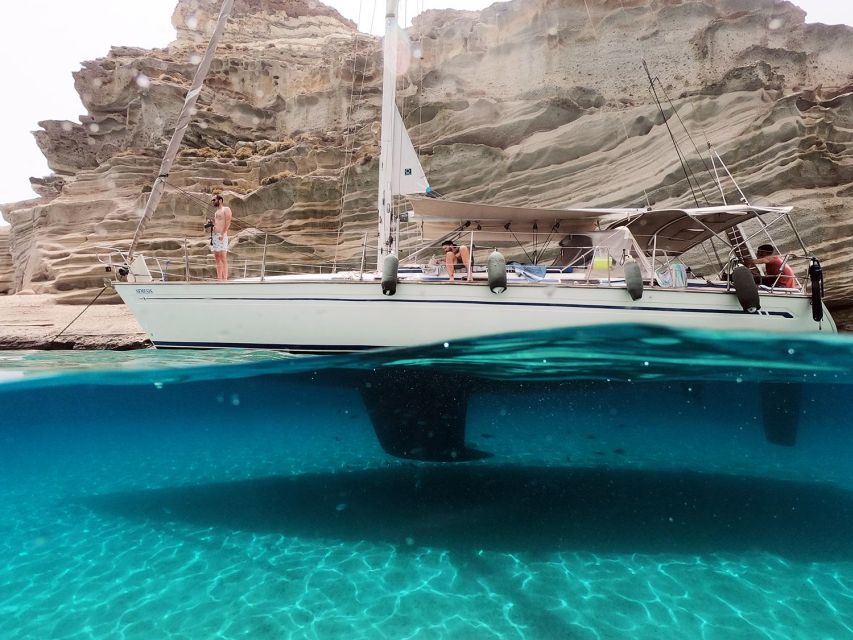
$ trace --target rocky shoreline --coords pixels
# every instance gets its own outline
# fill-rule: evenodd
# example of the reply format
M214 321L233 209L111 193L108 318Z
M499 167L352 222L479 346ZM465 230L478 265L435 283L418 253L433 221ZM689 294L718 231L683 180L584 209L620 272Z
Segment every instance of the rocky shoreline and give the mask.
M97 304L87 308L83 305L57 304L53 295L18 295L0 296L0 350L64 350L87 349L127 350L152 347L148 337L124 305L108 304Z

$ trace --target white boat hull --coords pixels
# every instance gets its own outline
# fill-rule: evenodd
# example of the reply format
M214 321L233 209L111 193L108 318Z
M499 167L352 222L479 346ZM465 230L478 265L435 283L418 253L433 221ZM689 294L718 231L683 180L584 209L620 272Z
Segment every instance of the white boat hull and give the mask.
M633 302L624 287L531 285L512 286L502 294L493 294L485 283L402 281L393 296L383 296L378 280L309 279L304 277L272 282L189 283L181 282L115 283L116 289L157 348L253 348L276 349L297 353L335 353L385 347L408 346L511 332L620 323L640 323L676 328L769 332L836 332L836 328L828 312L821 323L814 322L809 298L801 294L762 295L762 310L754 315L743 311L734 293L718 289L647 289L641 299Z

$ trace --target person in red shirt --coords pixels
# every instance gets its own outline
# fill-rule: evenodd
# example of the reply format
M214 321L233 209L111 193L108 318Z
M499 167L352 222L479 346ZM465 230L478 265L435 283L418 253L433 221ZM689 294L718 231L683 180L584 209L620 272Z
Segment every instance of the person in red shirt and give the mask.
M786 288L794 288L798 287L795 275L793 270L788 264L784 264L783 260L775 251L772 245L765 244L758 247L753 264L765 264L766 275L762 277L761 283L768 286L774 286Z

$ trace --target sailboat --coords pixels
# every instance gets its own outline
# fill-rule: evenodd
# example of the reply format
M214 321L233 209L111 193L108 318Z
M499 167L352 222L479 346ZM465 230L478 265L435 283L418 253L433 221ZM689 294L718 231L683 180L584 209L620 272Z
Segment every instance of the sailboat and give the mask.
M147 221L154 212L234 0L225 0L207 51L200 64L129 251L120 257L126 277L112 284L157 348L263 348L306 354L336 353L424 344L499 333L614 323L642 323L675 327L764 332L837 331L823 304L819 265L804 246L797 260L807 261L795 287L780 287L781 281L755 285L756 267L748 268L750 239L739 232L744 223L756 221L762 239L776 222L792 221L788 207L759 207L743 203L701 208L536 209L450 201L434 198L395 101L398 40L397 1L387 0L378 200L378 245L376 269L245 278L227 282L165 280L152 272L144 256L136 250ZM427 248L449 239L468 246L475 266L463 270L466 279L450 280L442 269L416 262L427 253L422 247L401 255L400 225L417 225ZM728 249L728 268L721 278L694 278L680 259L683 254L709 240ZM556 256L551 264L541 265L543 237L545 229ZM520 254L522 263L506 265L504 255ZM403 212L396 205L399 197L407 197ZM532 254L536 269L525 268Z
M751 259L751 242L763 241L776 223L788 222L797 236L789 207L753 206L744 197L737 203L691 208L533 208L450 201L434 196L396 105L397 0L386 0L381 146L378 196L378 248L375 269L263 276L219 282L164 279L136 249L146 222L154 212L233 1L225 0L213 37L198 70L130 250L120 255L120 278L112 284L157 348L242 348L282 350L296 354L330 354L443 342L494 334L619 323L641 323L668 327L761 332L836 332L836 327L823 302L823 282L819 262L805 248L790 260L803 266L796 278L760 278ZM401 399L399 386L386 395L390 379L362 393L384 449L393 455L434 460L460 460L475 456L464 445L465 396L457 391L449 395L444 380L422 381L416 393ZM715 253L721 244L727 248L723 270L713 277L696 277L686 265L683 256L709 240ZM423 259L448 240L467 247L474 260L459 267L459 278L452 280L443 263ZM414 248L401 231L414 225L425 242ZM421 426L431 414L428 438Z

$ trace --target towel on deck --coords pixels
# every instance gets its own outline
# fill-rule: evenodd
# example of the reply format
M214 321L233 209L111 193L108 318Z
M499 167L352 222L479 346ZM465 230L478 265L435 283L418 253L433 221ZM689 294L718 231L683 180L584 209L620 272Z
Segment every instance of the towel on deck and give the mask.
M537 265L527 264L513 264L513 269L516 274L521 276L531 282L541 281L546 277L546 267Z

